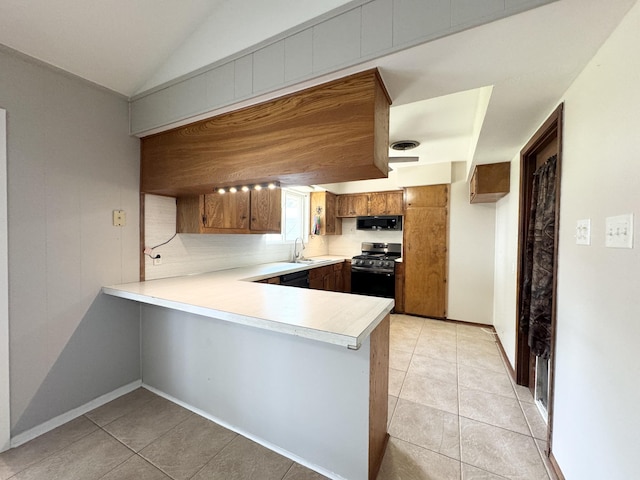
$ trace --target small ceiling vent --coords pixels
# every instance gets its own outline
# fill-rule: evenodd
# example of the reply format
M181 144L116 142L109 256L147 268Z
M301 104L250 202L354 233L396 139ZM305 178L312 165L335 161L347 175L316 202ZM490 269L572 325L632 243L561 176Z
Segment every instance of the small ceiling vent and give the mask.
M392 143L390 146L393 150L404 151L413 149L419 146L421 144L417 141L413 140L400 140L402 141L397 141Z

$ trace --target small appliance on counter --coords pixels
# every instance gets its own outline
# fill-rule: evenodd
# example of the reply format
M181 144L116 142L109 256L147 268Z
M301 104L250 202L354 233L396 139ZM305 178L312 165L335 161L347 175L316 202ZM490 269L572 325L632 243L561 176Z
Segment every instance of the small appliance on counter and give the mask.
M379 243L363 242L361 246L361 254L353 257L351 264L351 293L391 298L395 298L395 260L402 256L402 245L399 243Z
M390 230L397 231L402 230L402 216L396 215L391 215L387 216L364 216L356 217L356 230Z

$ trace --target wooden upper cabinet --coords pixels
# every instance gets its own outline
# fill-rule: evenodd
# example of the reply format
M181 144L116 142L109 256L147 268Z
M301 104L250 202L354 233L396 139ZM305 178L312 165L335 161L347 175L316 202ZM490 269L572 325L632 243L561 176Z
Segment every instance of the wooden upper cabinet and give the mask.
M495 202L506 195L510 190L510 162L503 162L501 163L478 165L475 168L470 184L470 203L486 203Z
M342 195L338 196L338 217L348 217L365 216L369 214L369 194L349 194L347 195Z
M287 95L279 98L142 138L141 143L141 192L179 197L206 194L218 187L279 181L291 185L309 185L388 177L389 107L391 102L377 70L373 69Z
M221 229L245 229L249 228L250 203L250 193L241 191L234 194L209 194L203 196L204 206L203 226L206 228Z
M435 185L428 187L412 187L406 189L406 209L424 207L447 207L449 196L449 189L448 185Z
M319 232L315 233L319 235L338 235L342 233L342 220L337 217L337 196L329 192L312 192L310 196L311 220L311 233L314 235L314 224L316 221L319 216L320 224Z
M281 233L281 189L277 188L273 189L265 189L259 191L251 190L251 211L250 228L252 232L269 233Z
M374 192L369 194L369 211L368 215L403 215L403 191L393 191L391 192Z
M266 189L260 191L242 192L181 197L177 197L177 233L240 233L281 233L281 189L272 190Z

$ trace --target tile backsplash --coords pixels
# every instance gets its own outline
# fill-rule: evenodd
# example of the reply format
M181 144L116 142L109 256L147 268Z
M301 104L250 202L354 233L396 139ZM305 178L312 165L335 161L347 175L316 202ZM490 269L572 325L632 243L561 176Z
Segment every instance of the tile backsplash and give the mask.
M210 235L188 234L179 234L167 244L154 249L153 254L161 254L161 265L153 265L153 260L145 254L145 276L146 280L201 273L271 262L288 261L292 257L293 245L270 241L270 235L236 234L232 235L220 234ZM152 247L170 239L176 233L176 207L175 198L152 195L145 195L145 246ZM304 250L304 255L308 257L327 254L329 243L324 237L312 237Z
M361 253L361 242L375 242L402 243L402 231L378 231L356 230L356 218L344 218L342 221L342 235L332 236L325 237L328 244L328 252L331 254L350 257Z

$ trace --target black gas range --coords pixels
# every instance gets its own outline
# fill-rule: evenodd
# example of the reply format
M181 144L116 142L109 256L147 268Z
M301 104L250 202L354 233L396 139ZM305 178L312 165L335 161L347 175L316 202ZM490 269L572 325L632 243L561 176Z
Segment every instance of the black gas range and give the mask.
M400 243L381 243L363 242L361 246L361 254L353 257L351 264L351 293L391 298L395 298L395 268L396 260L402 256L402 247Z

